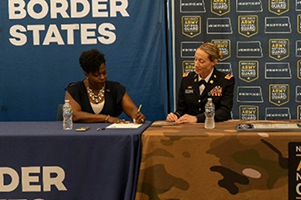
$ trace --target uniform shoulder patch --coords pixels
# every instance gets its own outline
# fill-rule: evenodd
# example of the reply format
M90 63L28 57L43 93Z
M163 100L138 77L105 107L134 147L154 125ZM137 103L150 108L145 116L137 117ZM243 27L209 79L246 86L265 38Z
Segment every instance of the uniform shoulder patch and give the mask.
M189 74L189 72L185 72L185 74L184 72L182 77L187 77Z
M234 76L231 74L227 74L224 78L228 80L229 80Z

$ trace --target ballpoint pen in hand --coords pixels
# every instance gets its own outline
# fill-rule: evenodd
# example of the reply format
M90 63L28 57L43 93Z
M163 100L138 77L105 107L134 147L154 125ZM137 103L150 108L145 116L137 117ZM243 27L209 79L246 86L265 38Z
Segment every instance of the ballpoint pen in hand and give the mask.
M138 108L138 113L139 113L142 107L142 104L140 104ZM133 117L133 122L136 123L136 119L134 118Z
M142 107L142 104L140 104L138 110L139 113Z

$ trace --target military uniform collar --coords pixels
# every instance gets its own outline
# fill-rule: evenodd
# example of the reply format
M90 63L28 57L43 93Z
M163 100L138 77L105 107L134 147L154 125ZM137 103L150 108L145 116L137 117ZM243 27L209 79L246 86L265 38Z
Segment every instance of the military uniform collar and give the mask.
M194 75L194 79L198 81L203 80L207 81L206 82L206 83L210 82L208 81L211 80L214 75L214 78L216 78L216 76L214 72L215 72L215 67L214 67L210 74L204 79L202 79L199 75L194 72L195 74Z

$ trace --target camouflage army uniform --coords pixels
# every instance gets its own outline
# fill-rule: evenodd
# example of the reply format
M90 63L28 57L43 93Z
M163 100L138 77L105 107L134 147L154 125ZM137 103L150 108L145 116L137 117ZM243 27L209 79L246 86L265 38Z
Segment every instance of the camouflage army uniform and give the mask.
M205 88L201 96L200 94L198 80L198 75L194 72L188 73L184 73L183 76L179 92L177 108L175 114L179 117L186 114L197 116L197 122L204 122L205 120L204 109L207 99L211 97L215 105L216 112L215 119L217 121L223 121L227 120L231 118L231 111L233 104L233 96L235 81L234 76L229 74L225 75L224 73L220 72L214 68L212 75L209 80L205 85Z

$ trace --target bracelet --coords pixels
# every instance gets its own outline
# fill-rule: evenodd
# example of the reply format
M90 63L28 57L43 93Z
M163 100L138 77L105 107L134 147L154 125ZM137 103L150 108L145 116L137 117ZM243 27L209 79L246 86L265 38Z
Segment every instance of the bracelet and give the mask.
M107 115L105 119L106 124L107 123L109 118L110 118L110 115Z
M176 112L172 113L175 114L179 119L181 117L180 113Z

